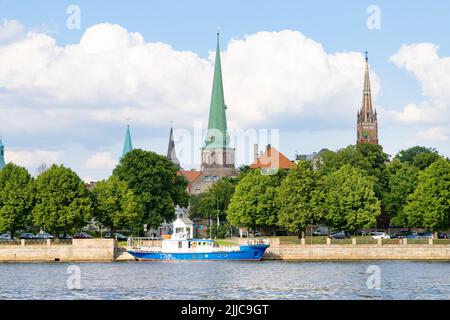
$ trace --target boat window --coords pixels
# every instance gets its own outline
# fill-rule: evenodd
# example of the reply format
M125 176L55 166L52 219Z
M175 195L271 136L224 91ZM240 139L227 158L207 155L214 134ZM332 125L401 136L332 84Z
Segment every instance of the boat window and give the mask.
M182 243L180 240L178 243L178 248L182 248Z

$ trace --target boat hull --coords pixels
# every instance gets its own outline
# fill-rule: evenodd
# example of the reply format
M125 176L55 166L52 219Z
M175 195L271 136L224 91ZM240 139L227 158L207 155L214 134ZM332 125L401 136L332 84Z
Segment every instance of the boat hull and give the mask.
M192 261L225 261L230 260L234 261L239 260L261 260L265 252L269 245L263 244L258 244L256 245L250 245L240 246L240 250L232 251L199 252L170 252L142 251L128 250L129 253L139 260L152 261L173 261L177 260Z

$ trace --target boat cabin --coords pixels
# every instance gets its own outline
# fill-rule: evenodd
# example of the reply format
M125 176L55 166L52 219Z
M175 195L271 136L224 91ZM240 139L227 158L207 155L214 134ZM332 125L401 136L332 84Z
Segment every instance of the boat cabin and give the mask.
M211 252L217 249L213 240L207 239L193 239L188 236L188 233L177 233L173 234L171 238L167 239L162 242L162 251L167 252L180 252L180 253L184 252L188 253L197 252Z

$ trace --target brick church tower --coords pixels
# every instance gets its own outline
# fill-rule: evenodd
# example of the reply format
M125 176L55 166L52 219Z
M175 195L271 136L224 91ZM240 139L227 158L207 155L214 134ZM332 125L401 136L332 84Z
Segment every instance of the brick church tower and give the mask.
M363 93L362 106L357 115L357 143L365 143L378 144L378 131L377 112L373 110L372 105L371 91L369 73L368 57L366 51L365 66L364 86Z

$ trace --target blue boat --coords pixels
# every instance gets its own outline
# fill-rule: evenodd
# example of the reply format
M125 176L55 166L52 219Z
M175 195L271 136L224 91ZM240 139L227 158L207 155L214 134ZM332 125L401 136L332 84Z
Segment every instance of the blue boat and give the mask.
M254 240L250 240L247 244L239 245L232 247L218 247L214 241L210 239L189 239L187 234L175 234L169 239L164 239L159 247L152 245L152 241L147 238L130 238L128 242L128 247L127 252L134 256L137 260L150 261L172 261L176 260L193 261L213 261L236 260L261 260L265 252L269 245L264 239Z

